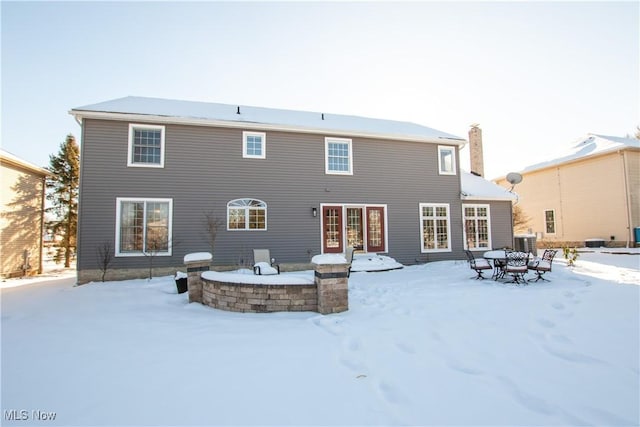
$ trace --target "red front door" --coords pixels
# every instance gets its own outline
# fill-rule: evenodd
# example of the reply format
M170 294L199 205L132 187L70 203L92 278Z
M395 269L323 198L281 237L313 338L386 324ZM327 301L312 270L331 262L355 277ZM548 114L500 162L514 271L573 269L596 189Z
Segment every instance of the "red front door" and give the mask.
M343 246L342 223L342 206L323 206L322 212L323 228L323 245L324 253L340 253L344 252Z

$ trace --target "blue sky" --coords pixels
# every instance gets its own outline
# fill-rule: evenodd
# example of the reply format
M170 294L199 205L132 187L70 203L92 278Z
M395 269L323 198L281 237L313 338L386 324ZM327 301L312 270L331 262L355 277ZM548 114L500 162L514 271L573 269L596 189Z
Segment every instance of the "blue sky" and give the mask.
M622 136L633 133L640 122L640 9L637 2L351 2L258 2L194 2L1 2L2 59L2 148L26 160L44 167L69 132L80 138L80 127L68 113L71 108L132 95L337 113L411 121L467 138L470 123L479 123L483 130L486 176L490 179L544 160L586 133ZM460 165L468 170L467 155Z

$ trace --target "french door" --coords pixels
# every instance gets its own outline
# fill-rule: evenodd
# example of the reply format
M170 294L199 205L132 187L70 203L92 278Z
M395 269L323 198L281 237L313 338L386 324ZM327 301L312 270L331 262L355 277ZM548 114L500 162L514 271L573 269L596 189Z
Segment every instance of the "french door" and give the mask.
M386 252L386 244L385 215L386 207L379 206L324 205L322 209L322 225L323 253L341 253L345 251L345 247L353 247L364 252Z

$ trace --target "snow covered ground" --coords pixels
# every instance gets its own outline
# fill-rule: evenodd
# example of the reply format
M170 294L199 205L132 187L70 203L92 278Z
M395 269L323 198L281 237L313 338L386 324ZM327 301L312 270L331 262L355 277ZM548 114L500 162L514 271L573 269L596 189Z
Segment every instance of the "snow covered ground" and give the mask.
M640 301L640 255L607 254L600 250L582 254L573 269L566 267L561 255L549 277L553 282L518 286L468 279L475 274L464 261L437 262L379 273L353 273L349 281L350 311L327 316L311 313L243 314L225 312L187 302L187 294L178 295L172 277L73 286L73 280L62 276L13 285L16 281L2 282L2 425L494 425L640 425L639 309ZM37 420L45 414L49 421Z

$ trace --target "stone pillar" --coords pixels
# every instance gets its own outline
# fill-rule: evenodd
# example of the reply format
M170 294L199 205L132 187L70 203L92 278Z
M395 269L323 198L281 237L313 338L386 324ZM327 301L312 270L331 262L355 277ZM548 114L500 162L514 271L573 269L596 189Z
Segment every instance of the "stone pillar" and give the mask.
M188 287L189 303L194 302L198 302L202 303L203 283L202 284L201 273L204 271L209 271L212 258L211 254L207 252L202 252L200 253L193 253L185 255L184 261L187 271L187 283Z
M315 283L317 287L317 292L318 312L322 314L328 314L342 312L348 310L348 275L350 264L346 263L336 263L326 264L313 262L315 273Z

